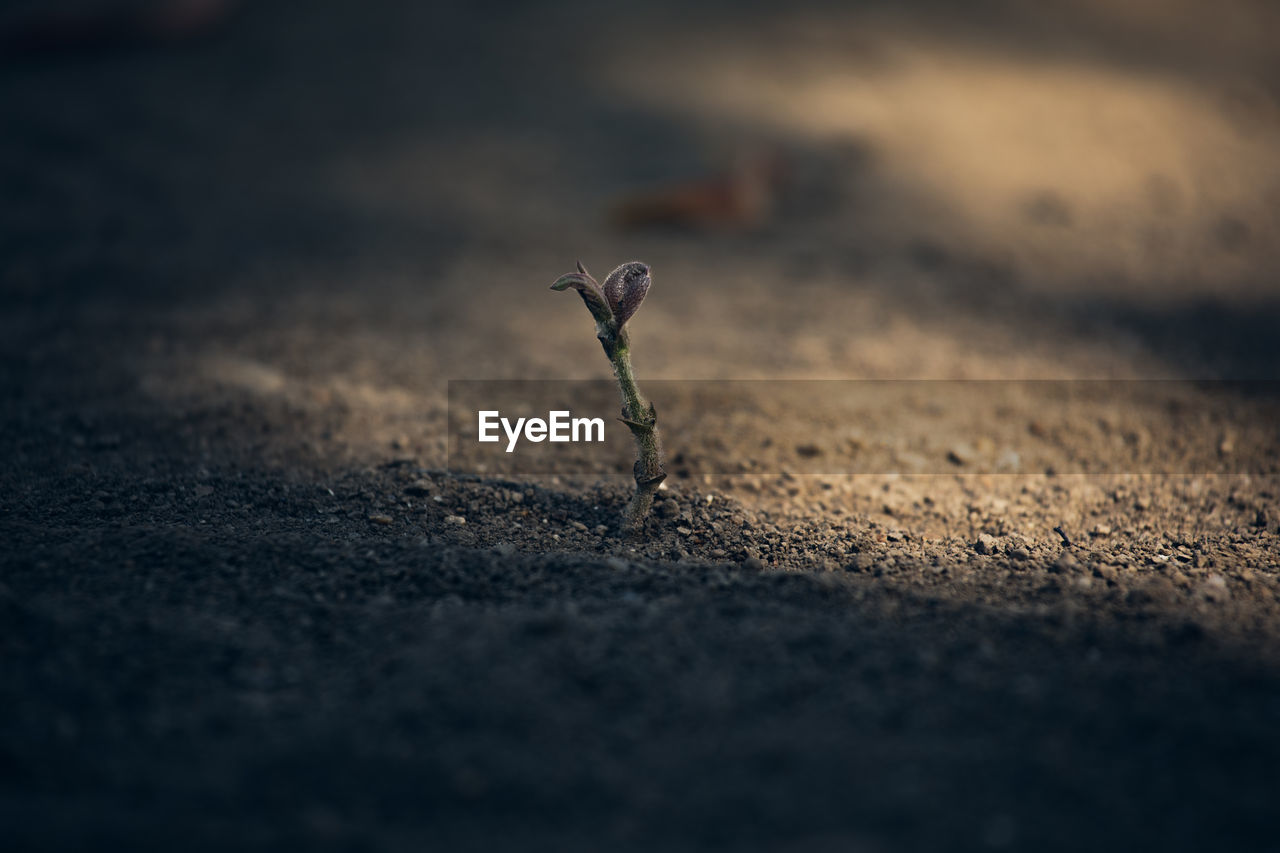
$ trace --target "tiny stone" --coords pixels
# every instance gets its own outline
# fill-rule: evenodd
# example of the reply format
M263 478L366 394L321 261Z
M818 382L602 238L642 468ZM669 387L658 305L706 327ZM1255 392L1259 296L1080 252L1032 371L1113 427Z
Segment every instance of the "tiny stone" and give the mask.
M596 534L602 536L606 535L608 531L608 527L603 524L598 524L594 529Z
M457 515L447 515L444 520L446 524L462 525L466 524L466 520L464 517Z
M372 523L380 525L390 525L393 523L393 519L389 516L380 514L368 515L368 520Z
M975 550L980 554L987 555L994 554L997 550L997 544L995 538L988 534L980 534L974 545Z
M1031 554L1027 548L1023 547L1016 547L1009 552L1010 557L1016 560L1023 561L1030 559Z
M692 534L692 530L690 528L683 526L678 526L676 529L677 533L683 536L689 536Z
M848 565L848 570L863 572L870 570L875 562L870 555L864 553L860 553L853 556Z
M1073 571L1079 568L1079 563L1071 553L1067 551L1063 551L1052 565L1049 570L1056 573L1065 573Z
M1200 591L1202 596L1207 600L1220 602L1227 601L1230 597L1230 593L1225 579L1222 575L1214 573L1208 576L1201 587Z
M577 530L581 532L586 532L588 528L582 522L575 520L570 520L570 526Z

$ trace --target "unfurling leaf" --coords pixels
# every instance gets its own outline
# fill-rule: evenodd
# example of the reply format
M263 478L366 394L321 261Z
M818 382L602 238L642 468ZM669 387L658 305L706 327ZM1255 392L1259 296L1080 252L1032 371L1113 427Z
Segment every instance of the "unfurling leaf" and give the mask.
M580 261L577 265L579 272L563 275L551 285L551 290L562 291L572 287L578 291L593 317L598 322L608 324L612 319L613 313L599 285L594 278L587 273Z
M603 286L603 292L619 330L635 313L643 301L652 282L649 266L639 262L627 262L615 269L606 279Z

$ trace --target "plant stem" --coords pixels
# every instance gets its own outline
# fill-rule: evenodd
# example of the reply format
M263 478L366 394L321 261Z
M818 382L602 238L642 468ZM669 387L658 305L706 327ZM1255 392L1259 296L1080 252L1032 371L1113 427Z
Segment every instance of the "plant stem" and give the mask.
M612 334L601 334L600 340L611 362L620 388L623 405L621 421L631 430L637 446L637 459L633 468L636 485L636 491L624 515L624 527L631 532L637 531L643 524L655 495L666 476L661 456L661 445L656 425L657 419L655 407L643 398L636 383L630 359L629 340L625 329Z

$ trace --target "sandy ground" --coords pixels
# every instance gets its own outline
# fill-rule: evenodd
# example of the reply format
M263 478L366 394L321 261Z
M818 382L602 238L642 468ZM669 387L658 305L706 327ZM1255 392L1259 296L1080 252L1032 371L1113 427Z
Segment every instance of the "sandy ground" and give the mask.
M571 4L444 11L387 3L248 3L207 38L179 44L5 59L0 66L0 293L0 826L18 849L236 848L617 850L1274 849L1280 734L1280 436L1275 379L1280 376L1280 63L1268 4L1131 3L977 4L959 18L944 4L675 9L659 3L621 16ZM580 258L598 274L631 257L651 263L656 283L631 328L640 380L946 380L944 400L907 393L884 411L764 403L682 431L679 407L668 415L672 475L643 536L620 535L625 475L520 476L448 468L449 380L608 378L582 305L545 287ZM727 169L763 151L787 165L767 214L750 227L617 229L605 213L620 197ZM1063 382L1135 379L1124 394L1064 407ZM1044 380L996 404L967 380Z

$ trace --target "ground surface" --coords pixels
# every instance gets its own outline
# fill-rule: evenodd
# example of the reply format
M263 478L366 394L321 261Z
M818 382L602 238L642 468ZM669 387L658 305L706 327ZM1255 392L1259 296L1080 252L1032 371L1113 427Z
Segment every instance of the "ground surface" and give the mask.
M210 39L166 47L24 57L1 66L0 228L0 822L9 850L101 847L598 850L1274 849L1280 756L1280 495L1274 391L1155 385L1083 410L1063 409L1045 387L994 408L981 394L903 411L903 434L872 418L810 425L794 410L759 410L712 440L668 437L668 449L733 477L673 476L642 539L618 535L626 478L449 475L444 451L448 379L601 378L607 369L579 303L544 287L580 257L598 272L632 256L653 264L656 284L631 330L642 379L1262 379L1279 377L1280 72L1267 5L1231 4L1202 21L1194 3L1108 5L1082 0L1034 14L993 2L951 20L944 6L673 12L660 5L622 19L568 6L443 12L415 3L248 4ZM781 151L789 173L771 214L755 229L615 231L602 210L628 191L708 172L760 150ZM873 473L850 477L797 474L812 460L871 459ZM1014 439L1035 445L1035 464L989 474ZM740 436L774 433L769 449Z

